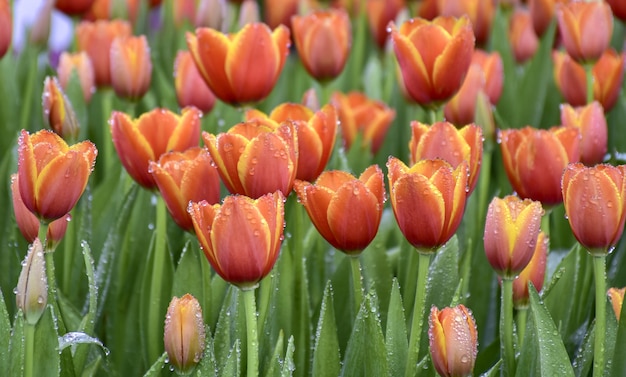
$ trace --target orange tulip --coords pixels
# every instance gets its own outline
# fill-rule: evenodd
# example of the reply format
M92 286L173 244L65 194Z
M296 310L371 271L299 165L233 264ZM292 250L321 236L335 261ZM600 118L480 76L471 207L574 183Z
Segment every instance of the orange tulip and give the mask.
M216 98L204 81L197 68L189 51L179 51L175 59L174 68L175 85L178 103L180 107L194 106L201 110L205 114L210 112L214 106Z
M484 247L487 258L492 267L501 277L513 279L528 265L534 253L540 230L540 226L543 209L540 202L527 199L521 199L517 196L510 195L502 199L495 196L488 207L484 233Z
M529 296L528 283L531 282L538 292L543 287L546 270L547 255L549 240L545 234L546 233L540 231L538 237L533 255L528 264L513 281L513 300L515 308L518 309L527 308L529 303Z
M367 0L366 8L370 31L374 38L374 40L380 49L383 50L389 37L388 27L389 23L395 20L401 10L405 8L405 0Z
M13 208L16 222L19 230L23 237L28 243L32 243L37 239L40 225L39 219L25 206L20 194L19 187L19 179L17 174L11 174L11 188ZM48 227L46 237L46 250L53 250L63 238L66 232L67 226L72 217L68 214L51 222Z
M289 29L281 25L272 32L267 25L260 23L248 24L235 34L226 35L210 28L198 28L195 35L187 32L187 44L200 73L209 87L220 100L229 104L236 105L256 102L265 98L272 90L280 74L289 51Z
M438 374L443 377L472 376L478 350L477 327L471 311L461 304L454 307L447 307L440 311L433 305L429 318L429 338L431 359Z
M607 151L608 131L606 119L601 105L596 100L590 104L582 107L575 108L567 104L561 105L561 123L565 126L574 126L580 130L581 138L580 144L581 148L581 152L580 161L586 165L591 166L596 164L602 162Z
M608 112L616 103L620 92L624 75L624 69L625 55L618 53L612 49L608 49L595 64L592 70L593 78L593 98L602 104L604 110ZM582 106L586 104L586 77L584 68L563 52L553 52L554 68L554 75L556 84L566 101L573 106Z
M95 0L56 0L55 5L56 9L68 15L80 15L88 11L91 7L94 1Z
M526 127L521 129L500 130L499 139L506 173L513 188L520 197L539 201L544 205L549 206L559 204L563 201L560 185L562 172L569 163L580 161L580 131L574 127L555 127L549 130L543 130Z
M62 88L66 90L73 72L75 72L80 83L84 98L87 103L89 103L95 89L95 77L94 68L90 58L86 52L82 51L77 53L70 53L64 52L60 55L59 64L57 68L57 74Z
M458 19L450 17L438 17L432 21L417 18L406 21L397 29L393 24L391 35L395 53L401 72L403 82L407 92L413 100L424 106L437 106L451 98L460 88L470 65L474 47L474 37L470 21L466 15Z
M73 142L78 138L79 130L80 126L76 118L74 110L69 100L61 88L57 78L47 76L44 82L44 88L42 96L42 103L44 120L51 129L64 139Z
M613 28L613 19L611 9L608 4L600 1L592 2L574 2L556 5L556 14L561 38L564 46L567 52L572 58L578 62L591 62L596 61L609 46Z
M394 110L387 106L384 102L370 99L363 93L354 91L347 94L339 92L333 93L331 102L337 109L345 147L349 150L360 132L363 144L360 148L370 148L372 154L376 154L382 145L386 134L396 114Z
M8 0L0 0L0 59L6 54L12 41L12 32L13 28L12 19L12 12L11 7Z
M112 43L110 51L110 59L111 78L113 89L118 96L133 100L137 100L143 96L148 90L150 86L152 70L152 65L150 57L150 51L146 37L142 35L137 37L118 37Z
M533 57L539 46L539 40L533 28L531 16L528 10L524 8L516 8L513 14L509 25L508 36L514 58L518 64L522 64Z
M190 201L198 202L205 200L211 205L220 202L220 182L217 170L207 150L199 147L192 147L182 152L169 152L162 155L157 162L149 161L149 171L152 175L172 217L178 226L187 231L193 230L193 225L187 209Z
M624 295L626 291L626 287L620 289L614 288L609 288L607 294L609 298L613 308L617 320L619 323L623 303Z
M298 7L301 0L263 0L264 8L264 15L263 19L272 30L282 24L288 27L291 27L291 17L298 14Z
M343 71L351 46L351 30L350 19L346 11L341 9L317 10L306 16L300 16L296 15L292 17L292 33L299 56L306 70L312 77L321 82L329 81L337 77Z
M226 133L222 133L216 136L206 132L202 132L202 137L216 165L223 182L230 193L245 195L254 198L276 191L281 191L287 197L292 189L297 170L298 152L297 130L292 122L286 122L275 128L256 119L251 121L240 123L234 126Z
M186 294L180 298L173 297L168 307L164 329L164 347L168 356L169 362L179 374L184 375L190 374L202 358L205 345L205 325L203 321L202 309L196 298L189 294Z
M537 36L538 34L541 38L554 18L555 14L555 6L559 3L565 3L571 0L528 0L528 6L533 23L533 27Z
M469 167L468 188L469 188L468 195L473 191L477 182L481 164L483 151L483 140L482 129L478 126L474 124L469 124L458 130L454 125L447 122L437 122L431 126L415 121L411 122L412 135L409 142L410 160L412 165L423 159L434 159L439 158L445 160L454 168L458 167L462 161L466 161Z
M324 169L330 158L335 142L338 119L335 107L331 105L326 105L320 110L315 113L303 105L288 103L284 103L273 110L269 116L257 110L250 110L246 112L246 121L255 119L272 123L272 127L277 128L281 122L292 121L297 129L298 158L296 178L301 180L312 181L316 179Z
M457 230L463 215L467 195L468 167L467 162L462 161L455 170L448 162L439 159L433 160L420 160L409 168L401 161L394 157L390 157L387 163L391 202L395 217L400 229L409 243L422 252L434 252L451 238Z
M284 196L279 192L275 192L254 199L241 195L227 196L222 205L216 204L212 206L204 201L199 203L191 202L189 209L197 237L204 253L214 270L226 281L243 289L255 287L271 270L278 256L283 237L284 217Z
M109 121L114 145L122 164L130 176L139 184L145 188L152 189L156 187L156 183L149 171L149 162L158 160L162 154L172 151L183 151L191 147L198 146L200 137L201 117L202 113L197 108L184 108L180 116L165 109L155 109L147 113L142 114L138 119L132 119L125 113L114 111Z
M376 235L381 219L385 197L384 180L383 173L377 165L372 165L364 171L358 179L350 174L342 171L325 171L320 175L315 184L297 180L294 186L299 199L319 233L335 248L350 255L358 255L369 245Z
M626 21L626 2L624 2L620 0L606 0L606 2L610 5L613 15L617 18L623 21Z
M566 213L572 230L579 243L589 250L592 255L605 255L613 249L621 237L626 219L626 165L621 165L616 167L602 164L591 167L586 167L580 163L568 165L562 177L562 192Z
M491 32L491 28L496 11L496 2L493 0L437 0L440 16L445 16L460 17L466 14L469 16L476 39L476 43L482 45L486 43Z
M93 143L85 141L69 146L62 138L52 131L42 130L31 135L23 129L18 137L18 165L19 187L21 197L25 206L40 219L48 222L63 217L72 210L85 189L90 174L93 168L97 154L97 149Z
M98 87L111 85L110 52L112 42L117 37L130 36L132 31L131 26L128 22L119 20L109 21L101 20L93 22L84 21L77 25L75 34L79 51L85 51L89 56L93 65L95 76L95 82Z

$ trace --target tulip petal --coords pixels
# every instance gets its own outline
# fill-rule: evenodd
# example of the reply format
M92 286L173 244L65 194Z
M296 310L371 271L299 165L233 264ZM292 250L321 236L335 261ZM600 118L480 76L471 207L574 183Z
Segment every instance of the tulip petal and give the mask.
M391 33L393 44L396 55L405 86L411 97L419 103L428 103L432 100L429 95L432 91L432 84L426 67L419 52L407 37L395 31Z
M237 165L242 154L248 142L245 138L237 134L231 133L220 134L217 137L204 131L202 137L205 144L212 158L218 169L219 174L224 184L230 193L244 194L245 191L237 173Z
M133 121L125 114L118 112L113 112L110 119L112 137L115 148L122 163L129 174L134 179L141 185L145 187L153 187L154 183L153 179L147 170L149 161L155 161L159 157L154 155L152 147L150 143L141 132L139 128L134 126Z
M200 28L196 30L196 35L187 32L187 44L197 66L199 72L213 93L224 102L231 103L237 102L237 98L234 93L233 87L227 75L225 67L229 51L232 47L232 43L227 36L216 30L208 28Z
M337 244L334 234L330 228L328 221L328 208L333 197L335 191L319 184L313 185L307 182L297 180L294 185L296 191L301 202L305 208L312 222L320 234L330 243L334 246Z
M437 96L434 100L446 100L458 91L469 68L474 50L474 36L471 27L468 23L455 35L447 45L442 54L437 57L432 73L432 86Z

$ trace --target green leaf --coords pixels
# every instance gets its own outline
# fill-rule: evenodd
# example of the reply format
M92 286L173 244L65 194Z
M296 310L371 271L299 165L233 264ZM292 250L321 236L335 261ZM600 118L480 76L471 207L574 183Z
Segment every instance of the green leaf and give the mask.
M609 376L614 377L621 377L626 369L626 305L622 305L620 316L620 320L618 325L615 343L615 346L612 357L608 358L611 362L610 368L607 368L610 372ZM613 316L613 309L608 309L608 316Z
M214 346L213 338L211 336L210 329L207 327L205 330L206 335L205 348L203 356L200 362L197 367L196 372L196 376L209 377L217 377L217 362L215 357Z
M530 298L530 305L529 310L530 314L527 328L527 332L518 362L518 366L516 376L530 376L534 375L541 376L575 376L567 352L556 327L549 312L541 302L538 294L532 285L529 290Z
M84 240L81 244L82 251L89 290L88 301L88 312L83 318L80 324L79 331L85 333L86 335L93 334L97 309L97 301L98 295L96 282L95 278L94 263L91 253L91 250L87 242ZM77 347L74 357L74 362L76 370L81 370L83 369L89 347L84 345ZM99 345L104 348L101 342L97 338L96 340Z
M267 370L264 377L280 377L281 367L281 359L283 351L284 336L282 331L278 334L278 339L276 342L272 356L270 360L267 364L268 364Z
M4 296L0 289L0 369L5 371L9 370L10 360L10 351L11 329L11 325L9 316L6 307L5 303Z
M295 369L296 368L294 360L295 341L293 336L291 336L288 341L287 349L285 355L281 377L288 377L292 376Z
M215 331L214 340L215 357L217 361L218 369L221 370L225 368L233 349L234 344L240 342L246 345L246 333L245 314L239 288L230 286L222 307Z
M380 324L378 309L371 294L367 294L364 299L359 312L349 341L347 347L341 376L347 377L354 376L388 376L388 370L385 343Z
M226 377L239 376L240 374L241 352L239 339L237 339L234 345L230 351L226 359L222 370L221 377Z
M205 320L209 320L209 310L212 306L211 297L211 278L209 265L205 257L195 242L188 241L184 247L173 278L172 292L172 296L180 297L187 293L193 295L201 305Z
M332 285L328 281L324 294L321 306L318 324L316 332L315 343L313 354L313 367L312 371L314 376L338 376L341 368L339 348L333 302Z
M595 323L592 323L589 327L585 335L577 352L576 357L573 362L574 373L578 377L584 377L589 376L593 365L594 346L595 328Z
M152 365L144 375L144 377L157 377L161 375L164 366L168 355L164 352Z
M25 356L25 342L24 321L22 312L19 309L15 317L13 329L10 341L10 364L9 375L14 376L19 376L23 375L23 368Z
M405 316L398 280L394 278L393 280L387 317L387 321L385 337L386 345L387 357L389 368L389 372L391 376L400 376L404 375L404 369L406 362L408 347L408 339Z
M60 358L59 345L56 321L53 317L52 306L49 305L40 319L36 326L35 333L35 353L34 358L36 361L34 365L34 376L46 376L55 377L59 376L61 371L60 364Z
M493 367L486 372L481 375L481 377L499 377L501 374L501 370L500 370L502 362L502 360L499 360Z

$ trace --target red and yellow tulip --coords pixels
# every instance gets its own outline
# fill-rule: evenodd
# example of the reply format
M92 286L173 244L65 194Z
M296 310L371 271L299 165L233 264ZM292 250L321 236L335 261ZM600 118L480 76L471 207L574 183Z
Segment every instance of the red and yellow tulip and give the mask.
M595 1L591 2L572 2L556 5L556 15L562 42L568 54L577 62L592 62L597 60L609 46L612 35L613 27L613 18L610 6L606 3L602 1Z
M378 47L383 50L389 37L389 33L387 29L390 22L394 21L402 9L406 7L405 0L367 0L366 5L366 10L370 31Z
M477 44L483 45L487 42L491 32L491 28L496 12L496 2L492 0L438 0L439 16L445 16L460 17L464 15L469 16L476 40Z
M189 51L179 51L176 57L174 65L175 86L178 103L181 108L190 106L194 106L206 114L212 110L215 104L216 98L204 81L197 68Z
M57 68L57 73L59 81L63 89L66 90L73 72L77 74L78 79L79 79L85 102L89 103L95 90L95 77L94 68L90 58L86 52L82 51L83 52L73 53L64 52L60 55L59 64Z
M581 152L580 161L586 165L591 166L596 164L602 162L607 151L608 133L608 129L605 115L602 106L596 101L584 106L575 108L567 104L561 105L561 124L565 126L573 126L579 128L581 135Z
M114 40L111 45L110 54L111 83L115 92L118 96L132 100L136 100L140 98L148 91L151 82L152 66L150 55L150 51L146 37L142 35L137 37L119 37Z
M461 304L455 307L447 307L440 311L437 307L432 306L429 318L429 338L431 359L438 374L443 377L472 376L478 350L478 340L476 323L470 310Z
M51 129L65 140L72 142L78 139L79 130L79 124L76 118L74 110L70 102L63 91L58 81L55 77L47 77L44 81L44 88L42 96L42 103L44 120Z

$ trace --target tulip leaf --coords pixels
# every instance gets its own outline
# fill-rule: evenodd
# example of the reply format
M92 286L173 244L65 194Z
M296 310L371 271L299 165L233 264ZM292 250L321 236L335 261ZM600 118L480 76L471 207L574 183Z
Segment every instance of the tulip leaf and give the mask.
M23 374L22 370L24 362L25 345L24 324L24 317L20 309L16 314L10 340L10 359L9 376L20 376Z
M214 342L215 355L219 370L226 368L226 363L229 362L230 355L236 342L246 343L246 328L244 308L239 288L231 285L225 297L215 331Z
M365 66L364 71L364 76L368 79L363 80L364 90L365 93L369 98L377 100L382 100L382 90L383 86L382 73L382 67L378 55L370 55Z
M61 365L58 335L56 324L56 319L53 318L52 307L50 304L47 308L37 324L35 330L35 351L34 376L47 376L56 377L60 375L61 369Z
M11 325L9 316L6 307L5 303L4 296L0 289L0 370L9 370L10 360L10 351L11 329Z
M205 327L205 332L206 336L204 353L202 358L196 369L197 373L196 374L197 376L208 377L216 377L217 366L217 362L215 357L213 337L212 339L210 329L209 327Z
M595 328L595 323L593 323L587 330L577 351L577 353L573 363L574 372L577 377L582 377L589 376L593 365L594 346Z
M205 322L209 317L209 309L212 305L211 300L210 277L209 265L205 257L197 246L197 242L187 241L184 247L173 277L172 296L180 297L188 293L195 297L201 305Z
M163 368L166 362L168 355L164 352L152 365L145 373L143 376L146 377L157 377L161 375L162 373Z
M531 284L529 291L530 300L529 317L527 332L518 362L518 366L516 376L529 376L533 375L542 376L575 376L566 350L562 340L550 314L547 309L541 301L538 294Z
M294 360L294 356L295 346L294 338L295 337L291 336L288 341L287 349L285 355L281 377L288 377L292 376L295 369L296 368Z
M351 288L351 277L350 262L348 258L341 258L331 281L333 288L334 306L335 318L338 332L337 335L341 353L344 354L347 345L350 338L355 319L358 309L354 309L355 303L353 296L353 291Z
M384 337L382 333L377 305L371 292L365 296L362 304L355 321L354 327L346 349L342 373L341 375L345 377L356 376L389 376Z
M615 345L612 358L609 353L605 358L611 360L610 373L610 377L620 377L626 369L626 305L622 305L621 310L620 319L617 330ZM613 316L613 311L611 308L607 308L607 316Z
M405 315L400 292L400 287L398 281L394 277L392 285L389 303L385 336L387 359L389 367L389 376L400 376L404 375L404 369L406 362L408 347L406 323Z
M482 374L481 373L481 377L497 377L501 375L501 370L502 360L498 360L498 362L490 369L486 372Z
M335 321L335 316L333 302L333 290L330 281L326 286L321 306L318 324L315 337L315 344L313 354L313 366L312 372L314 376L338 376L341 368L340 361L339 346L337 336L337 327Z
M219 376L224 377L239 376L241 367L241 352L240 343L239 339L237 339L224 362L221 375Z
M272 356L268 363L268 367L266 369L265 377L280 377L281 369L281 358L283 353L284 343L284 335L282 331L278 334L278 339L276 342ZM266 338L265 336L261 338Z

